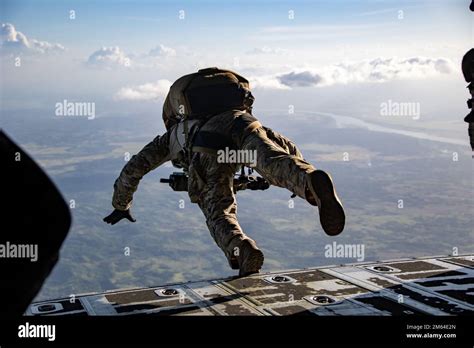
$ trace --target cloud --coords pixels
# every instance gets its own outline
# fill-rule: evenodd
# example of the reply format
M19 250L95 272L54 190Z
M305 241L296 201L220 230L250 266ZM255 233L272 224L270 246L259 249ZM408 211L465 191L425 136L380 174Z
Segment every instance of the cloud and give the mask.
M261 47L254 48L251 50L246 52L249 54L257 54L255 55L262 54L272 54L276 55L289 53L288 52L288 50L280 48L272 48L268 46L265 46Z
M304 71L298 73L292 72L279 76L278 78L281 83L286 86L293 87L305 87L319 84L324 80L320 75L316 73L312 73L308 71Z
M395 80L416 79L420 79L427 78L443 74L449 74L455 70L454 65L450 60L443 58L412 57L403 59L395 58L379 58L357 62L342 63L318 69L310 69L299 71L292 71L276 75L273 78L266 76L266 83L267 87L272 85L276 88L281 88L280 84L287 87L301 87L328 86L337 84L383 82Z
M393 13L402 10L401 8L384 8L386 9L381 9L364 12L356 14L354 15L357 16L371 16L389 13ZM405 6L404 5L403 10L406 10L407 7Z
M92 53L89 57L86 64L92 67L96 67L108 69L115 67L129 67L131 64L131 59L117 46L113 47L104 47Z
M11 23L2 23L0 34L0 46L3 52L10 54L41 54L53 52L60 52L65 50L64 46L57 43L50 43L46 41L41 41L34 39L28 38L21 32L17 31Z
M252 89L278 89L287 90L292 89L288 86L283 84L273 75L266 75L264 76L253 76L249 78L250 85Z
M162 44L161 44L155 48L151 50L150 49L149 55L152 56L169 57L176 56L176 50L170 47L168 47Z
M276 41L280 43L283 41L288 41L292 44L296 40L322 39L326 40L329 38L334 39L340 37L347 39L348 36L356 36L373 33L375 31L382 25L386 28L395 25L391 23L366 23L364 24L336 24L328 25L324 24L298 25L281 25L260 27L251 37L256 40L267 43L269 42Z
M115 95L115 99L120 100L151 100L165 97L169 90L171 83L169 80L162 79L152 83L148 83L132 87L125 87L120 89Z
M309 25L297 25L299 26L292 25L270 26L260 28L261 33L284 34L296 34L312 32L313 33L317 33L321 32L325 33L335 31L340 32L353 30L364 29L370 29L374 28L374 24L346 24L342 25L336 24L331 24L329 25L325 24L321 25L317 24L311 24Z

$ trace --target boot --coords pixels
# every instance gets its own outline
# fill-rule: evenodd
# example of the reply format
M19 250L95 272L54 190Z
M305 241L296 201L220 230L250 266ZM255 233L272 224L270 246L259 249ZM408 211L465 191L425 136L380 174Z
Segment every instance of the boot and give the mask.
M232 255L228 257L229 266L234 270L239 269L239 265L237 257Z
M254 240L247 237L240 237L235 239L234 243L231 243L232 256L229 259L229 263L233 269L239 268L239 277L242 277L257 273L259 273L264 261L264 257L263 253L257 246Z
M264 261L264 256L262 251L257 247L256 242L249 238L242 241L240 248L240 253L238 258L239 266L239 276L244 277L255 273L259 273Z
M345 223L345 213L341 202L336 192L330 175L322 170L316 170L307 174L307 181L309 193L312 195L307 198L310 203L315 202L318 207L320 218L320 222L323 229L327 235L334 236L339 234L343 231Z

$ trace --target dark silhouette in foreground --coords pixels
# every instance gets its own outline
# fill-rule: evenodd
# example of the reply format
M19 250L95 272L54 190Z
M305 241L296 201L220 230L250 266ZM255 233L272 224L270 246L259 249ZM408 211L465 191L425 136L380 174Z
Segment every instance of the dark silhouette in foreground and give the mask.
M39 292L44 282L59 259L59 251L62 244L67 235L71 222L70 210L58 190L42 169L17 145L0 129L0 155L4 180L9 186L5 200L3 215L10 223L4 223L0 237L0 273L2 277L0 284L0 312L2 316L8 317L22 315L30 303Z

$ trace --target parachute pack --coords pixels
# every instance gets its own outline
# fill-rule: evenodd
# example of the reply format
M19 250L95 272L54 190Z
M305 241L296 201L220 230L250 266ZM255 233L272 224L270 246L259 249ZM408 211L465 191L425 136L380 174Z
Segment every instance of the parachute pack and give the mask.
M251 111L254 98L251 93L248 80L236 73L229 70L221 69L214 67L199 70L198 72L183 76L173 83L163 105L163 120L167 129L184 119L191 120L196 120L207 119L216 114L232 109L237 109Z

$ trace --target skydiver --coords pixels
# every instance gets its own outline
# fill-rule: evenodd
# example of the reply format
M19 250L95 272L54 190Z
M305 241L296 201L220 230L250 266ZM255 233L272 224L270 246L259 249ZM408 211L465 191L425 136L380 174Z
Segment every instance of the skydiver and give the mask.
M188 192L191 202L198 204L204 214L210 233L227 258L232 269L239 269L240 276L258 273L264 263L264 255L253 240L244 233L236 218L237 206L233 183L235 173L243 166L251 166L270 184L285 188L318 208L320 222L326 234L336 236L343 231L345 223L345 213L341 202L335 190L331 175L316 168L303 158L302 153L292 141L260 123L252 114L253 97L247 80L235 72L214 68L207 68L180 78L171 86L163 106L163 119L167 132L158 136L148 144L125 165L115 182L112 203L115 210L103 220L112 225L124 218L134 222L130 211L133 195L140 181L145 174L170 160L176 166L184 169L188 176ZM217 151L225 149L256 151L257 163L223 163L217 160Z

